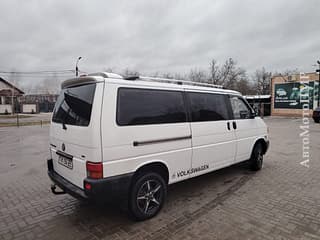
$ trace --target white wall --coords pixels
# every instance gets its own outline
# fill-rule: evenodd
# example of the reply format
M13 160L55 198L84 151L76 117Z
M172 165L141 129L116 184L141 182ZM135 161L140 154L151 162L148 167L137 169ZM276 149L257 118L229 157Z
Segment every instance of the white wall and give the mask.
M2 114L6 113L6 109L7 111L7 113L12 113L12 106L9 104L0 104L0 114Z
M37 111L36 104L23 104L22 107L22 112L25 113L32 113L32 112L36 113Z

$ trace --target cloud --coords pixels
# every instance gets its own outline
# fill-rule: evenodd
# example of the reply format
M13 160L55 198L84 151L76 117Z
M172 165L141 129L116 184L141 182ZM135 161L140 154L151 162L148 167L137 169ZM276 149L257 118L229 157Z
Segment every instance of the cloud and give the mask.
M220 63L231 56L250 73L263 66L272 71L298 68L302 71L314 71L312 65L319 57L320 32L318 26L320 4L318 0L255 1L251 0L238 1L234 0L165 1L113 1L91 0L68 1L64 0L30 1L8 0L0 2L0 24L1 46L0 70L23 70L72 69L78 56L84 57L80 63L80 70L95 72L111 68L118 72L128 67L147 73L156 72L186 72L195 67L204 69L208 68L210 60L215 57Z

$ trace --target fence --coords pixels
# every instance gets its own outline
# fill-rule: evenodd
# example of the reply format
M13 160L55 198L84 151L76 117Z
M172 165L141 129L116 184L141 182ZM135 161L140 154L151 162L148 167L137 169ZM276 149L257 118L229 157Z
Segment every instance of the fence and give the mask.
M29 115L23 114L18 114L18 113L14 115L1 115L0 118L0 127L15 127L28 126L37 125L41 127L50 123L51 115L52 114L27 114Z

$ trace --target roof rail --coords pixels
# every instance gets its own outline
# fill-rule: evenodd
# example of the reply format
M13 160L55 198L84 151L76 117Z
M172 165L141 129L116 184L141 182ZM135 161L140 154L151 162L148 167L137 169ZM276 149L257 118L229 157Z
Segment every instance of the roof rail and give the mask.
M180 85L187 85L200 86L216 88L223 88L223 86L222 85L218 85L206 83L197 82L184 80L180 80L165 78L156 77L140 76L127 76L129 77L124 77L125 80L136 80L151 81L167 83L172 83Z
M98 73L93 73L86 75L89 76L97 76L105 78L115 78L122 79L123 77L121 75L113 73L107 72L96 72Z

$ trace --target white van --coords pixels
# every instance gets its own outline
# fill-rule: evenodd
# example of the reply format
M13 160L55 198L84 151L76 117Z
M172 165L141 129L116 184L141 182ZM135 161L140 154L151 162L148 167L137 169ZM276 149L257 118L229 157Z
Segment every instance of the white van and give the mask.
M62 89L53 113L50 132L50 159L48 159L48 173L53 182L51 187L53 194L68 193L79 198L99 200L122 198L127 200L129 212L138 220L148 219L156 215L162 207L165 200L168 185L248 160L253 170L261 170L264 155L269 145L267 126L260 117L256 117L253 110L239 92L223 89L217 86L170 79L142 77L124 77L111 73L98 73L69 80L62 83ZM57 191L56 186L63 190Z

